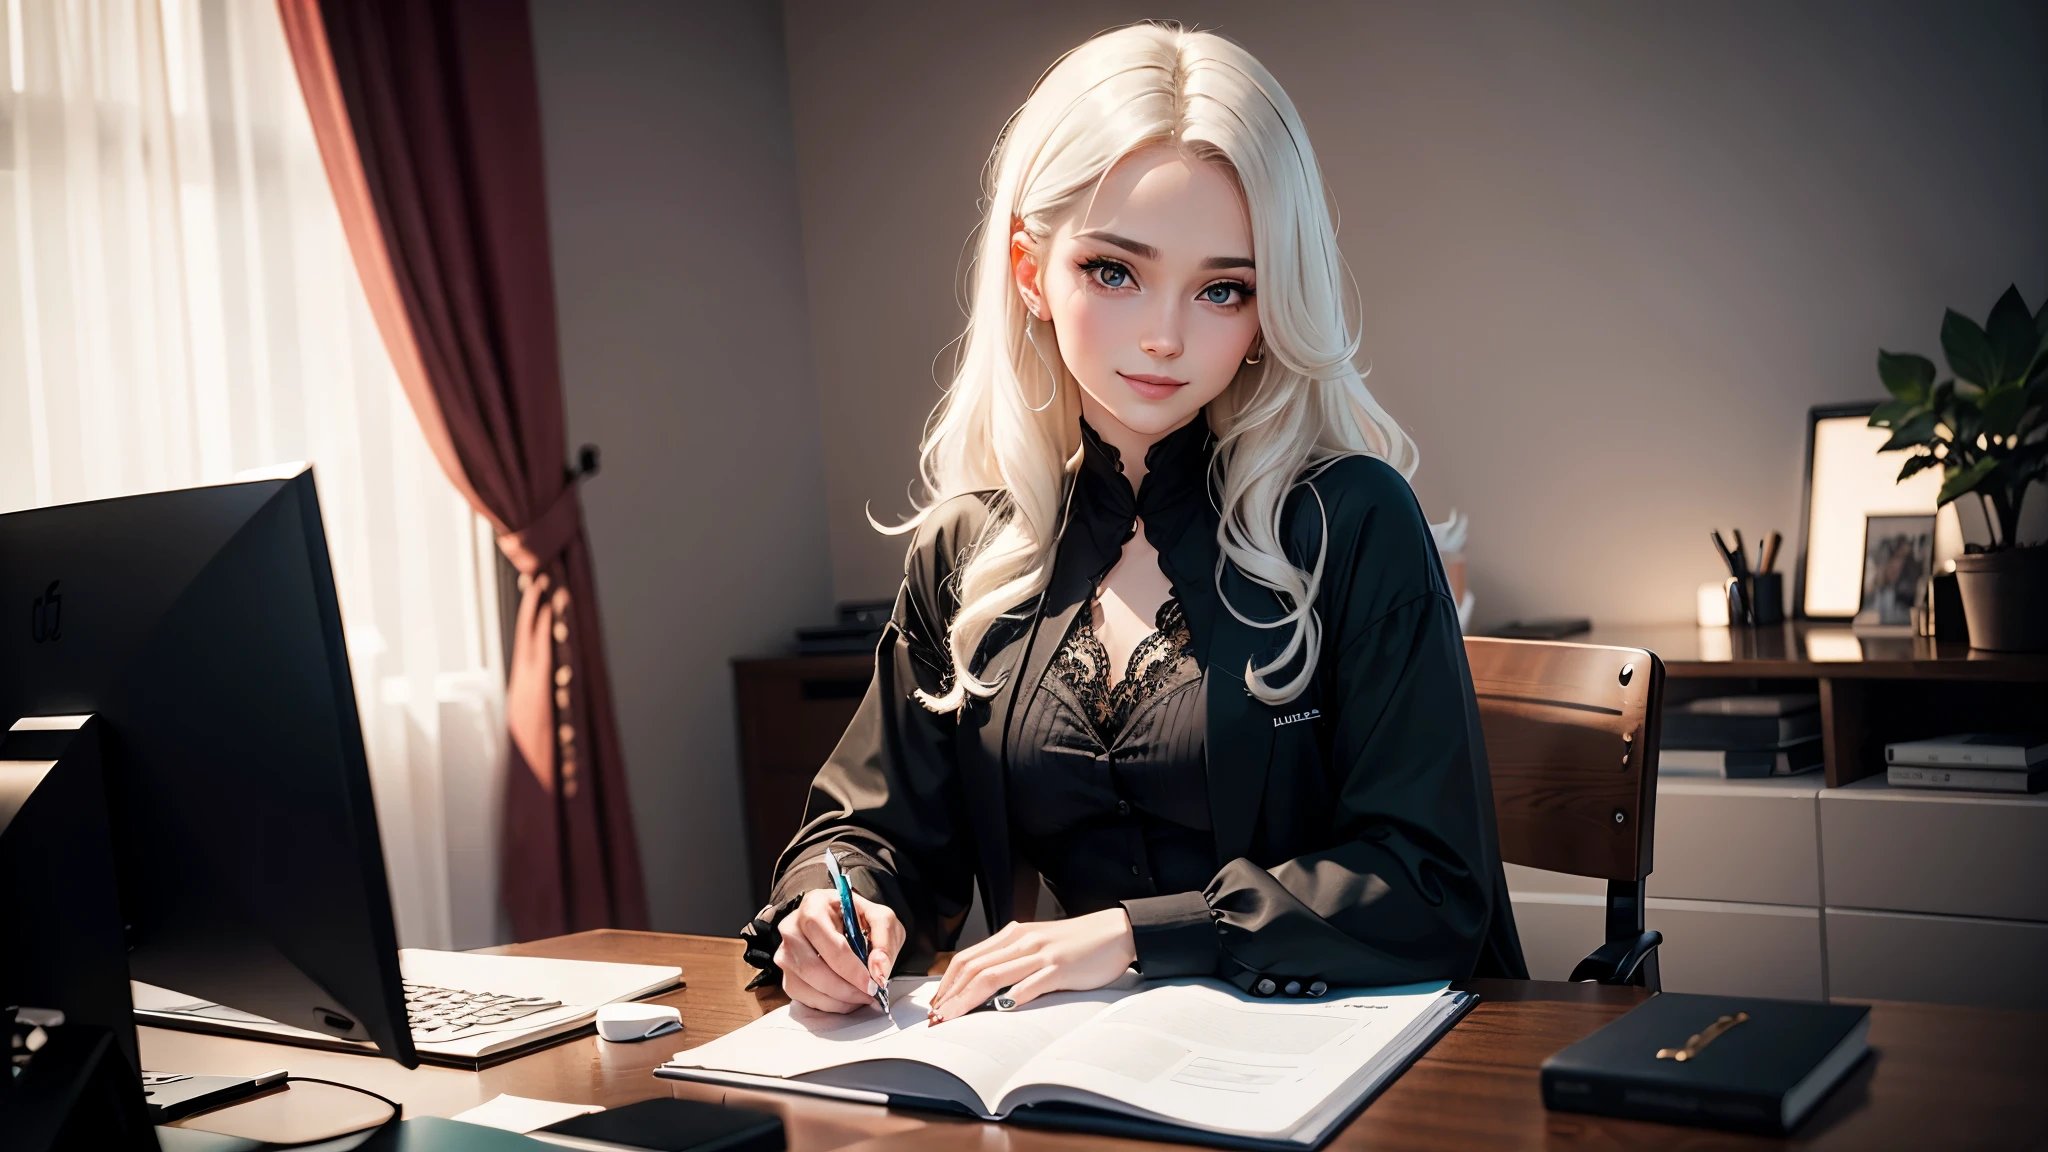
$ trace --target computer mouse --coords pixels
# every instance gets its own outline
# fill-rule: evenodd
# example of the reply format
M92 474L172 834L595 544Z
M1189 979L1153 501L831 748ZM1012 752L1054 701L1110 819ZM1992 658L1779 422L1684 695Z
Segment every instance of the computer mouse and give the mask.
M615 1042L631 1042L644 1040L680 1031L683 1027L678 1009L671 1006L643 1003L617 1003L601 1006L596 1012L596 1029L603 1039Z

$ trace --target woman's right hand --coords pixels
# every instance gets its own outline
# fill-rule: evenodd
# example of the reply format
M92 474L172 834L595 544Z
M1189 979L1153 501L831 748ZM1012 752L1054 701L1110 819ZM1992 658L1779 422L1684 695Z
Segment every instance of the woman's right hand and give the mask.
M854 954L845 936L837 889L819 888L806 893L799 905L777 924L781 939L773 959L782 972L782 989L795 1001L823 1011L845 1013L873 1003L875 990L887 981L906 934L893 910L853 892L852 901L870 952L866 967Z

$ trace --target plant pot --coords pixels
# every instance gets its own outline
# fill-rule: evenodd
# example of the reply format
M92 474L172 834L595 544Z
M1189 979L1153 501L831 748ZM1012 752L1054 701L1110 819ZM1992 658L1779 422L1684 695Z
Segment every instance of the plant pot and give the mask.
M2048 652L2048 544L1990 552L1965 554L1956 558L1958 584L1972 648L2005 652Z

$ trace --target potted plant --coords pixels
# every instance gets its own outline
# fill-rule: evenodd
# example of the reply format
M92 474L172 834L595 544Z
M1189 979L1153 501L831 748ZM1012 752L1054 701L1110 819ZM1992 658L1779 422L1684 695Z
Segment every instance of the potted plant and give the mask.
M1978 499L1992 536L1986 544L1970 543L1955 565L1972 647L2000 651L2048 651L2048 545L2022 546L2017 538L2022 505L2030 486L2048 476L2048 304L2031 313L2015 286L2007 288L1982 326L1950 308L1945 315L1939 338L1952 378L1936 383L1936 367L1926 356L1878 352L1879 377L1892 398L1876 408L1869 424L1893 431L1881 450L1916 449L1899 472L1900 482L1927 468L1942 468L1938 507L1969 495Z

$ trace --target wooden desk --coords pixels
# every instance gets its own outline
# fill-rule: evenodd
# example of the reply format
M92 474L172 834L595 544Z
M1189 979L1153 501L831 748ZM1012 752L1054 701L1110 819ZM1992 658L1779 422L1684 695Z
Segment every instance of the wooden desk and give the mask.
M1483 1002L1330 1144L1333 1149L1683 1148L1788 1146L1821 1148L2048 1147L2048 1014L1879 1002L1873 1005L1871 1042L1876 1051L1789 1141L1545 1111L1539 1098L1538 1069L1543 1059L1613 1019L1644 998L1641 990L1544 982L1470 981ZM386 1060L148 1028L139 1030L146 1066L197 1073L250 1074L285 1065L295 1073L354 1083L402 1101L409 1115L453 1115L501 1093L614 1107L663 1094L742 1103L782 1115L792 1151L975 1148L983 1152L1165 1147L1137 1142L1073 1136L777 1093L737 1091L656 1079L650 1071L673 1051L710 1040L784 1003L781 997L741 991L750 973L734 940L605 930L493 950L516 954L681 965L688 988L657 999L682 1009L685 1033L636 1045L608 1045L589 1035L477 1073L427 1066L409 1072ZM298 1087L186 1120L184 1126L280 1140L310 1138L377 1120L382 1106L336 1089Z

